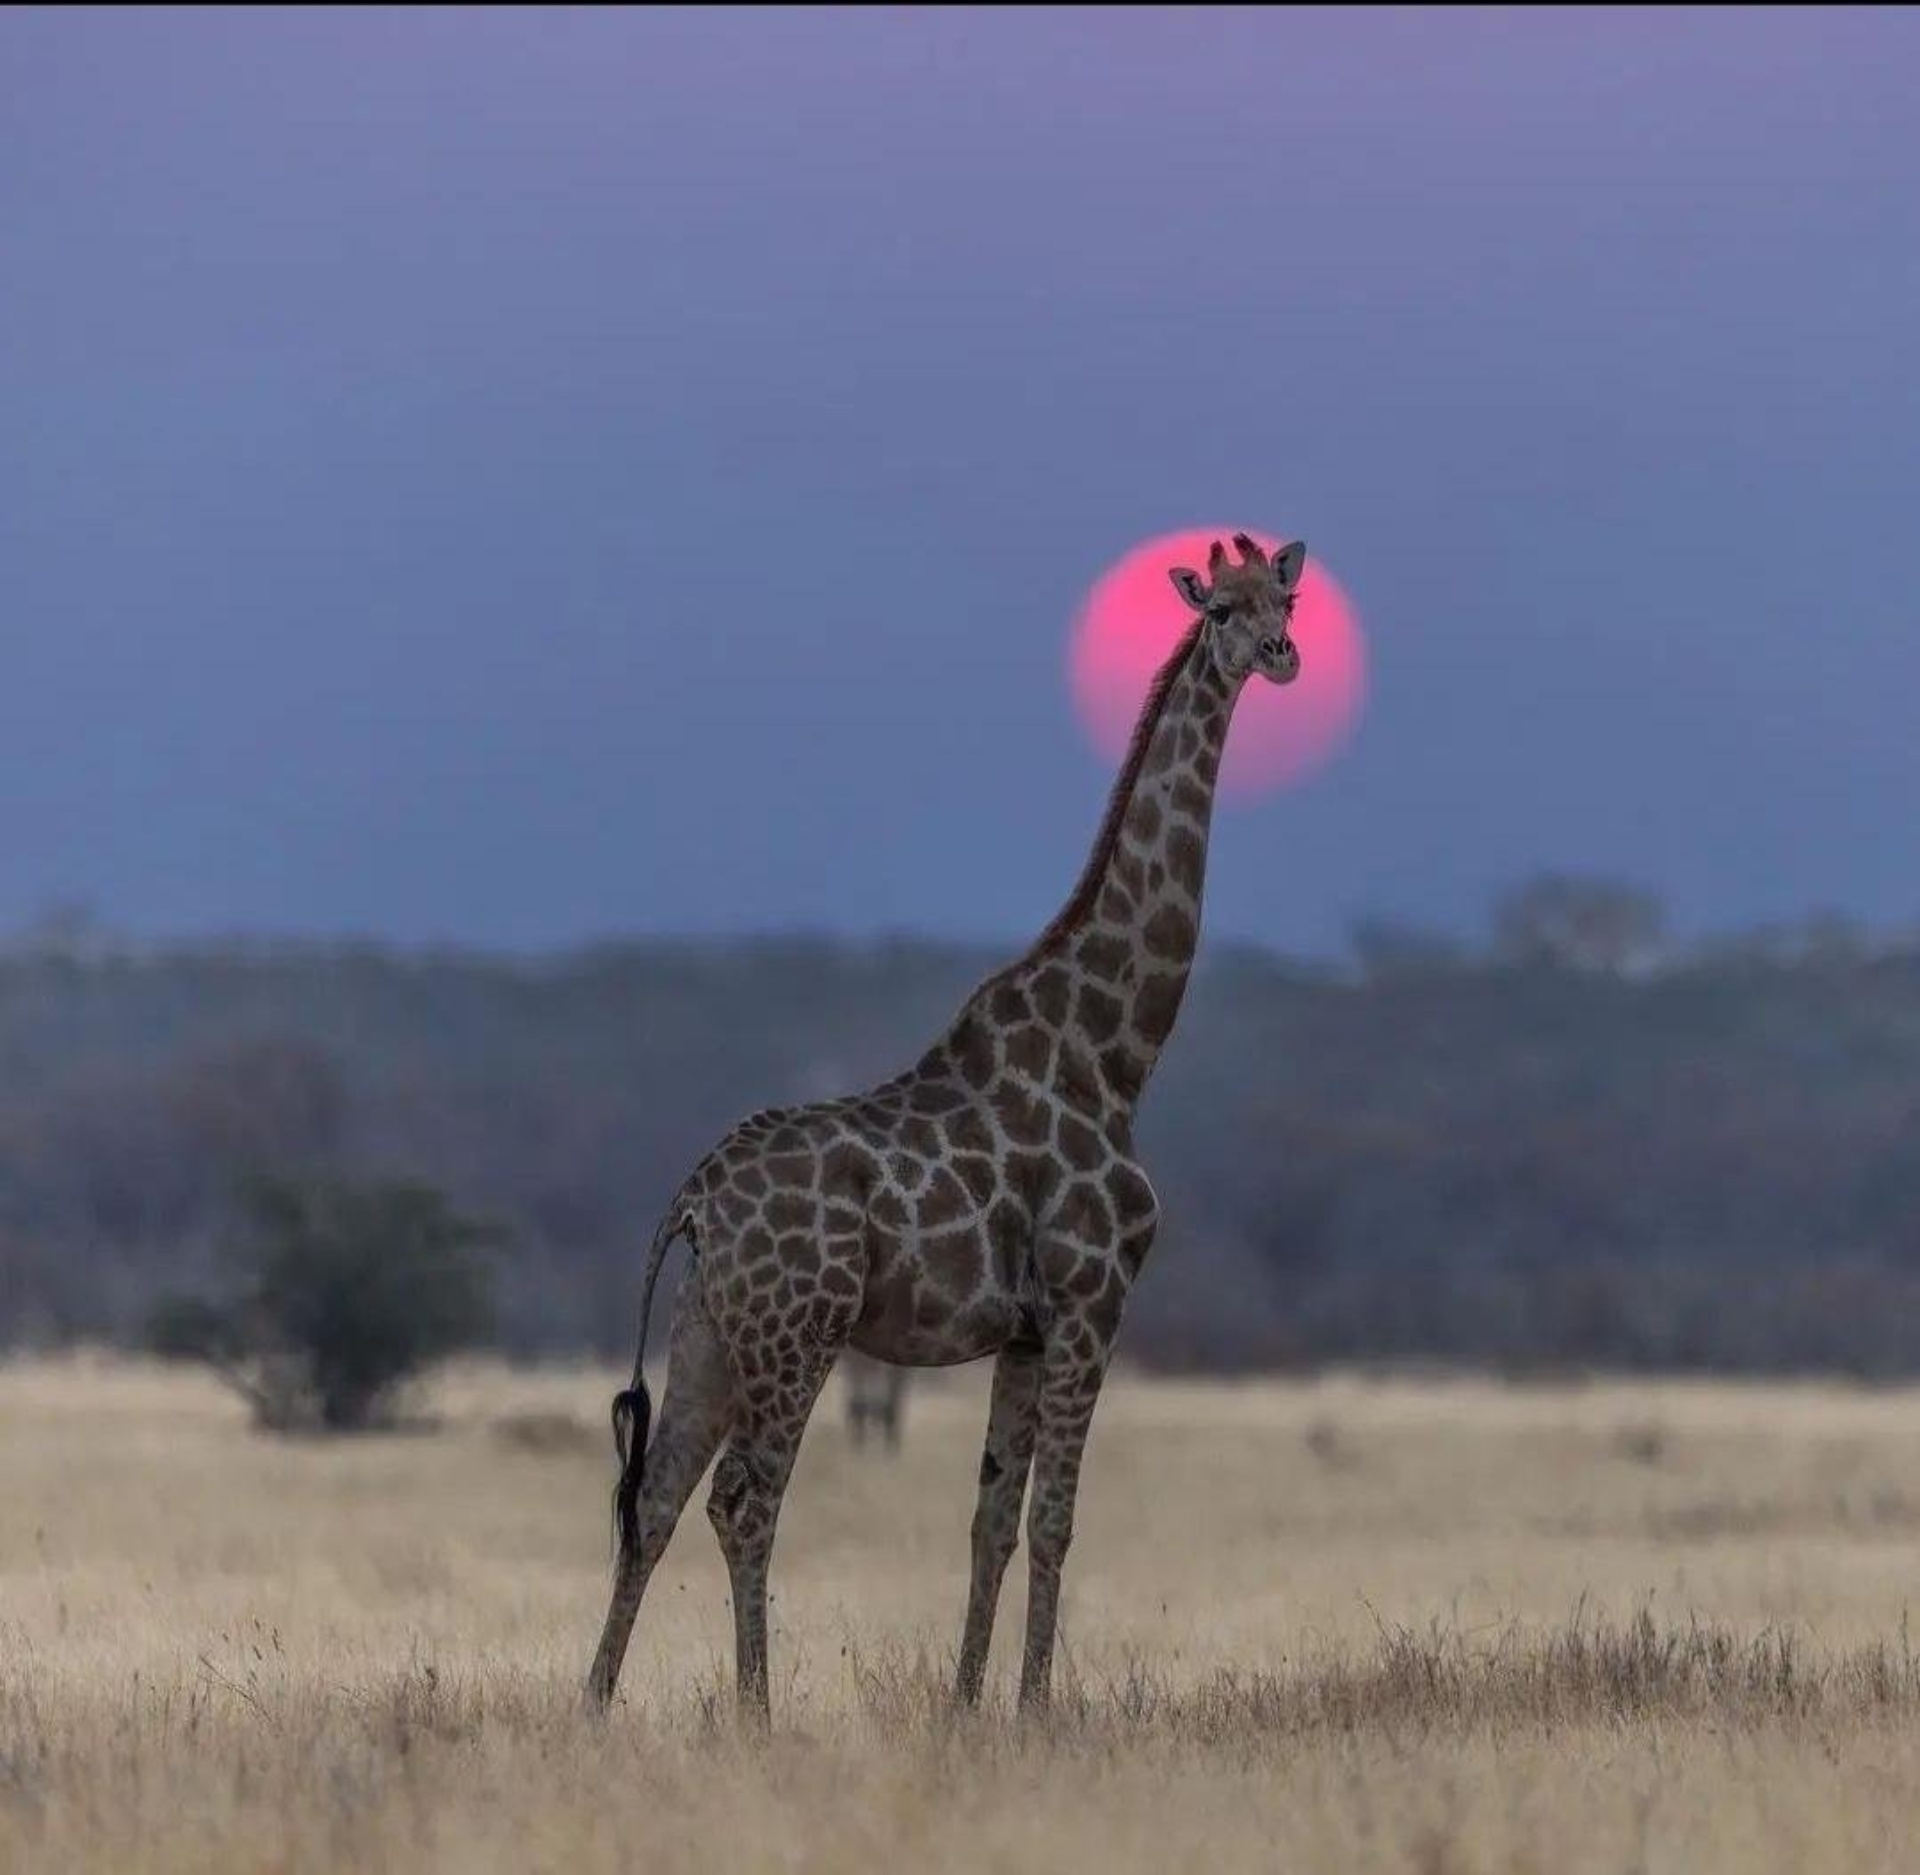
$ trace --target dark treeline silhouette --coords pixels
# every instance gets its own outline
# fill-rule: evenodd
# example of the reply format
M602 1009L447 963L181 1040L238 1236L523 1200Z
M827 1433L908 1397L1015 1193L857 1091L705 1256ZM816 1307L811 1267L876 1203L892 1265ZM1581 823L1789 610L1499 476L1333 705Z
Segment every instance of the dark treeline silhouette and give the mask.
M1128 1354L1161 1365L1223 1367L1423 1358L1535 1370L1579 1365L1920 1373L1920 946L1867 944L1836 919L1684 954L1663 948L1658 906L1624 887L1537 880L1500 903L1485 950L1377 920L1356 928L1352 966L1313 968L1216 944L1203 957L1179 1031L1142 1109L1141 1139L1167 1218L1126 1328ZM42 934L0 956L0 1341L42 1346L81 1336L137 1339L156 1300L214 1269L238 1191L255 1175L420 1179L508 1228L496 1288L501 1338L516 1352L629 1354L641 1251L677 1180L744 1111L859 1087L907 1065L1003 954L917 942L631 943L530 960L322 945L201 945L139 952Z

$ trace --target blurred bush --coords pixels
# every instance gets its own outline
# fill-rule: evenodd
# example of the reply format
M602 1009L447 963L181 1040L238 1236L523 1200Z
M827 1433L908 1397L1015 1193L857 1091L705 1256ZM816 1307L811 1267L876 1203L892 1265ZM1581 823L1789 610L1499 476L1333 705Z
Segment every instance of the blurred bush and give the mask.
M439 1191L403 1181L365 1186L274 1177L249 1181L243 1199L244 1226L231 1251L232 1284L220 1297L175 1294L161 1299L149 1321L148 1346L163 1357L204 1363L247 1399L264 1430L356 1431L388 1422L402 1387L436 1361L486 1342L493 1326L491 1272L483 1253L496 1242L496 1232L455 1212Z

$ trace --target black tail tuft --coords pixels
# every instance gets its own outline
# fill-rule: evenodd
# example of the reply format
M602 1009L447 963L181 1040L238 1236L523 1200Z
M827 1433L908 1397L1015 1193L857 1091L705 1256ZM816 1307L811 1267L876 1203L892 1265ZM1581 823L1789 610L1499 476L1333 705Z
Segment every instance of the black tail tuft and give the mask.
M651 1414L650 1400L644 1381L637 1378L634 1386L617 1394L612 1405L612 1424L621 1471L613 1497L614 1521L621 1562L627 1562L637 1553L639 1538L638 1499L641 1490Z

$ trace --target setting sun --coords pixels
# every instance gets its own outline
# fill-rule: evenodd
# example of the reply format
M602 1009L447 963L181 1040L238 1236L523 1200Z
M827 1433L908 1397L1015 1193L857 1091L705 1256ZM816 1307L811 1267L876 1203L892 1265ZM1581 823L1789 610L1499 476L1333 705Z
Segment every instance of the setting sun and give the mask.
M1358 719L1366 691L1366 659L1356 612L1342 588L1312 552L1311 541L1292 628L1301 656L1301 676L1286 688L1253 681L1240 700L1222 768L1220 788L1224 798L1250 799L1293 784L1323 767L1347 741ZM1164 662L1192 617L1169 582L1168 570L1177 565L1205 568L1210 544L1236 531L1225 527L1179 531L1148 540L1126 554L1093 584L1075 622L1069 652L1069 679L1076 712L1096 748L1110 760L1121 756L1154 672ZM1253 537L1270 553L1283 543L1277 535L1256 532Z

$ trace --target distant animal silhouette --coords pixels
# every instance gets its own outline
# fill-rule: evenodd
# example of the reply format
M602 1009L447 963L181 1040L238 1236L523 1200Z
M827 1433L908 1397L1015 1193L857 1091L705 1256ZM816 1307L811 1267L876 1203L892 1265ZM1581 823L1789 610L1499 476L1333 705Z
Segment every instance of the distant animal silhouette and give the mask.
M840 1368L846 1387L849 1433L856 1448L865 1446L870 1429L877 1428L888 1451L897 1451L901 1445L903 1408L908 1386L909 1370L901 1366L878 1361L851 1348L843 1355Z
M1088 861L1064 908L1026 953L981 984L916 1064L871 1092L750 1116L703 1159L672 1198L651 1245L641 1297L640 1350L667 1245L684 1233L696 1254L676 1300L659 1430L648 1444L649 1399L637 1353L632 1387L616 1398L618 1564L609 1610L587 1687L595 1707L611 1700L642 1595L689 1497L722 1444L707 1507L732 1579L739 1701L757 1716L768 1712L767 1581L777 1516L811 1408L846 1347L899 1364L935 1366L996 1357L972 1535L972 1578L954 1691L963 1703L979 1695L999 1592L1031 1472L1030 1585L1020 1697L1027 1708L1045 1703L1083 1449L1129 1293L1154 1239L1159 1204L1133 1146L1133 1114L1181 1007L1196 949L1214 788L1235 703L1250 677L1288 684L1300 671L1290 626L1305 549L1291 544L1272 561L1242 534L1236 563L1214 542L1207 575L1173 567L1172 582L1196 616L1151 686Z

